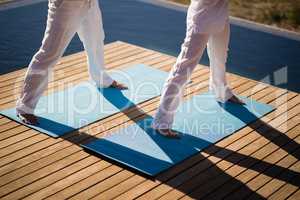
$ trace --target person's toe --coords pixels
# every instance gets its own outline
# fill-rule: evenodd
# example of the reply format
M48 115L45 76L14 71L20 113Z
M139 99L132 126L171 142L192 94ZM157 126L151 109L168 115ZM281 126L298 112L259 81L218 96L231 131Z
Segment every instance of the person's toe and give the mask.
M111 87L122 90L128 89L129 88L125 85L116 81L113 81L112 85L111 86Z
M157 130L160 134L166 137L171 138L180 138L178 134L176 132L169 129L159 129L161 130Z
M244 102L240 99L234 95L235 96L232 96L229 100L230 102L243 105L246 103Z
M38 123L38 119L35 115L31 114L18 114L18 116L23 123L31 125L37 125Z

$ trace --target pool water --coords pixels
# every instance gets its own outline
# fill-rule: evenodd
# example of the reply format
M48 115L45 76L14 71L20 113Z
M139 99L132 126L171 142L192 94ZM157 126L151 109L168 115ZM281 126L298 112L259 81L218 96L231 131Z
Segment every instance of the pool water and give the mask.
M185 21L186 13L181 11L153 5L141 2L137 0L99 0L103 13L106 36L105 42L108 43L118 40L134 44L175 56L179 53L181 44L185 35ZM228 71L237 74L257 80L262 81L284 88L298 92L300 92L300 42L271 34L253 30L235 25L231 25L231 36L230 49L228 61ZM45 27L47 12L47 1L13 9L0 11L0 74L4 74L27 66L31 58L40 46ZM83 50L82 44L77 36L72 40L65 54L66 55L74 53ZM205 54L200 62L205 65L209 64L207 55Z

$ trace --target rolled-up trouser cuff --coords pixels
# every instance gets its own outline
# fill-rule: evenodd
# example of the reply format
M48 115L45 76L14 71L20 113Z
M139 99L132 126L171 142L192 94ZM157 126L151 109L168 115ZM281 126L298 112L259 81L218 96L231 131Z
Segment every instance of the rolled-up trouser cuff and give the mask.
M234 95L231 89L226 85L225 86L219 87L210 86L210 89L215 95L216 100L220 102L225 103L227 101Z
M165 123L161 123L153 122L151 125L153 129L161 129L159 130L166 129L171 129L172 128L172 124Z
M171 129L172 127L173 121L167 120L163 120L162 117L160 117L156 116L153 121L151 125L153 127L151 128L158 129ZM169 117L169 119L174 119L171 117ZM164 118L167 119L167 117Z
M19 114L34 114L34 109L29 107L22 103L20 99L19 99L16 104L16 113Z
M109 76L107 75L103 80L99 81L97 81L97 82L93 80L93 81L98 88L106 88L111 86L114 80Z

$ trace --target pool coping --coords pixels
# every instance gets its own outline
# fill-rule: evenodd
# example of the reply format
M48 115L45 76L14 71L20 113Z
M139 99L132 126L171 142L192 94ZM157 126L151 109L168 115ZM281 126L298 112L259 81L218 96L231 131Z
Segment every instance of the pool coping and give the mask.
M260 31L271 34L279 36L298 41L300 41L300 33L277 27L248 20L237 17L230 16L230 23L239 26L246 28L252 29L253 30ZM136 0L138 1L158 6L160 6L171 9L183 12L187 12L188 6L183 4L178 3L165 0Z
M248 20L236 17L230 16L230 23L235 25L253 30L259 31L271 34L293 40L300 41L300 33L281 28L276 27L269 25L264 24L255 22ZM166 8L171 9L182 12L187 12L188 5L186 5L178 3L165 0L135 0L145 3L151 4L156 6L160 6ZM30 5L43 2L48 0L16 0L18 1L10 2L6 3L2 5L0 5L0 12L2 11L11 9L24 6Z

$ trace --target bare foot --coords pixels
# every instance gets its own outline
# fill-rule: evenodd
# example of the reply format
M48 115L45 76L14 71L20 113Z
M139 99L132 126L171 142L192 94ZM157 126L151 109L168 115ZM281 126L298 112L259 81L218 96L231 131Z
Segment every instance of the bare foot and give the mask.
M155 129L157 132L166 137L171 138L178 139L180 138L179 134L178 134L170 129Z
M228 101L232 103L240 104L241 105L245 105L245 102L244 102L240 99L234 95L228 100Z
M23 123L31 125L37 125L38 123L38 119L35 115L31 114L19 114L21 113L17 114L18 117Z
M124 90L129 88L125 85L114 80L110 87L115 88L120 90Z

